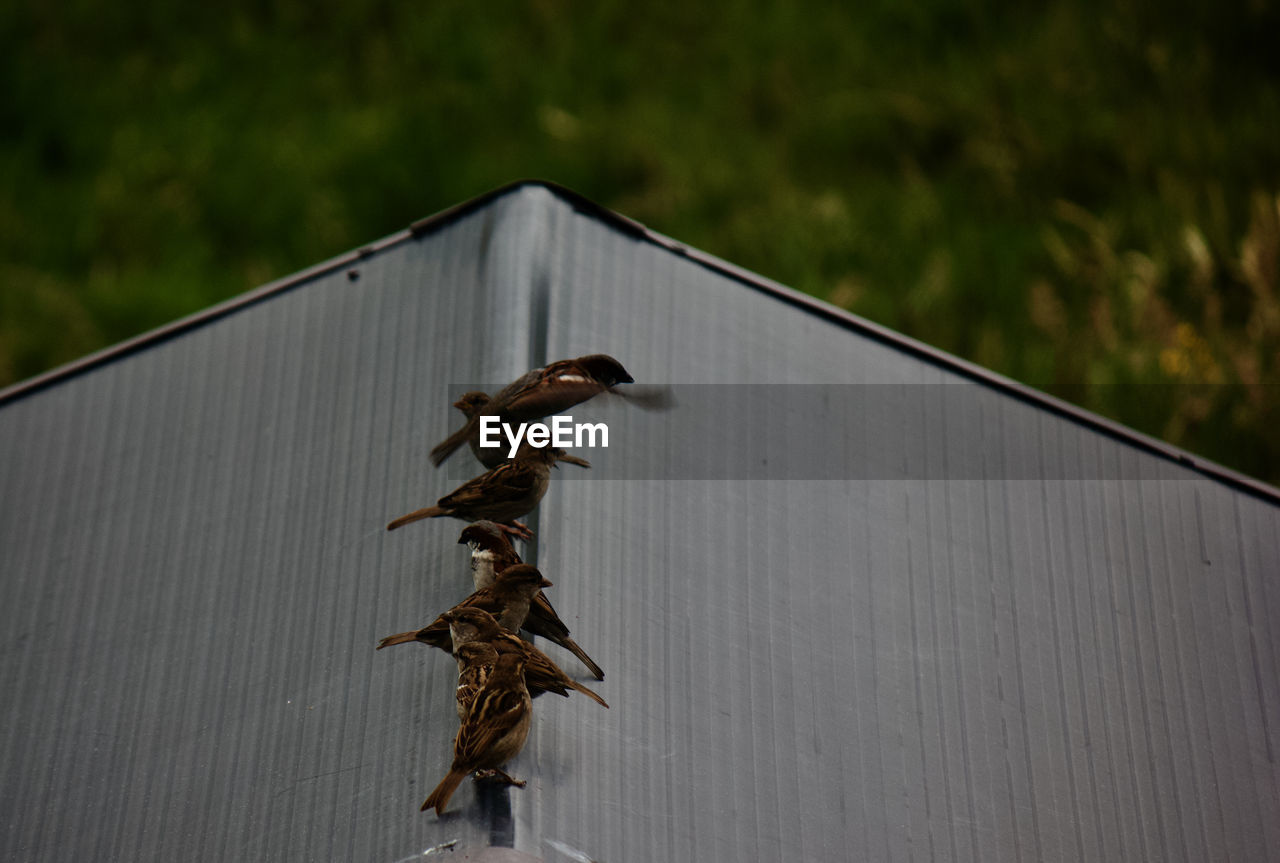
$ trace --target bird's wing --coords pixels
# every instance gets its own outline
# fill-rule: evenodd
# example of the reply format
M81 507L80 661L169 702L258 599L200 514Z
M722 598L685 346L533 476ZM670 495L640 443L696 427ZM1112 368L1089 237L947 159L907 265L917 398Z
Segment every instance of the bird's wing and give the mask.
M532 599L530 614L523 628L538 635L551 639L567 637L569 633L569 629L563 622L549 600L541 590Z
M477 608L485 611L497 618L502 614L502 602L496 597L492 587L486 587L475 591L455 606L452 610L455 611L466 607Z
M471 507L477 504L489 504L522 500L537 486L538 472L531 466L514 461L504 463L498 467L465 483L454 491L439 500L438 505L445 508Z
M429 457L433 465L437 467L470 438L477 428L477 424L475 420L469 418L463 426L430 451Z
M616 360L606 355L591 355L584 357L554 362L535 373L531 372L505 390L495 400L505 421L527 421L557 414L602 392L617 383L631 382L632 378Z
M499 740L516 726L524 717L528 709L526 697L521 691L507 687L493 687L491 678L473 700L467 721L461 725L455 743L455 754L462 757L466 763L476 763Z

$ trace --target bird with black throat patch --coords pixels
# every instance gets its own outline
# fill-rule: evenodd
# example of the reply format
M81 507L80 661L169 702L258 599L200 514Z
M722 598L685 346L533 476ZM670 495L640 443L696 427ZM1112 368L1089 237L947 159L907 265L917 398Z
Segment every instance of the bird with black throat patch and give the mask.
M496 573L521 562L521 558L506 535L497 524L487 521L478 521L463 529L458 542L467 544L471 550L471 570L476 590L492 584ZM542 637L573 653L591 672L597 680L604 680L604 671L570 635L570 631L545 594L539 591L532 601L529 613L522 628L531 634Z

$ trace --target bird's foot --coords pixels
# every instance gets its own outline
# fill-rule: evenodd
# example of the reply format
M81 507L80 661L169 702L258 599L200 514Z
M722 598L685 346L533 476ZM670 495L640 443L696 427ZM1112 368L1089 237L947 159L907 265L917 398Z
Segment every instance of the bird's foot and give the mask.
M498 525L501 530L515 538L526 540L531 540L534 535L533 531L525 524L521 522L512 520L512 522Z
M506 785L524 788L528 783L523 780L518 780L511 776L503 770L495 768L475 772L474 781L481 781L500 782Z

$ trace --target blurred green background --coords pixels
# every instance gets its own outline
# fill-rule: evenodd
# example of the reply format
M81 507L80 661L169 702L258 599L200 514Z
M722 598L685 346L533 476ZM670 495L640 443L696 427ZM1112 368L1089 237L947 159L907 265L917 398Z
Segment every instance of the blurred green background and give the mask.
M411 221L520 177L554 180L673 237L1015 378L1254 475L1280 482L1280 64L1278 3L1262 0L1225 5L1112 1L1013 5L945 0L848 4L386 2L303 0L201 4L16 1L0 9L0 244L0 386L22 379L404 227Z

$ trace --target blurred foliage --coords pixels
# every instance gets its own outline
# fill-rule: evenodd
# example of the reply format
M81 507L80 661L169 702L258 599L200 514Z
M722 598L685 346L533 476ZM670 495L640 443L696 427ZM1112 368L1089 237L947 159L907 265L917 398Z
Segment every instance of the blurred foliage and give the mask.
M1271 481L1279 481L1280 267L1280 15L1273 0L1225 5L1090 1L1021 8L979 0L845 4L496 2L324 0L195 4L13 1L0 10L0 385L21 379L404 227L411 221L519 177L550 178L683 241L1174 443Z

